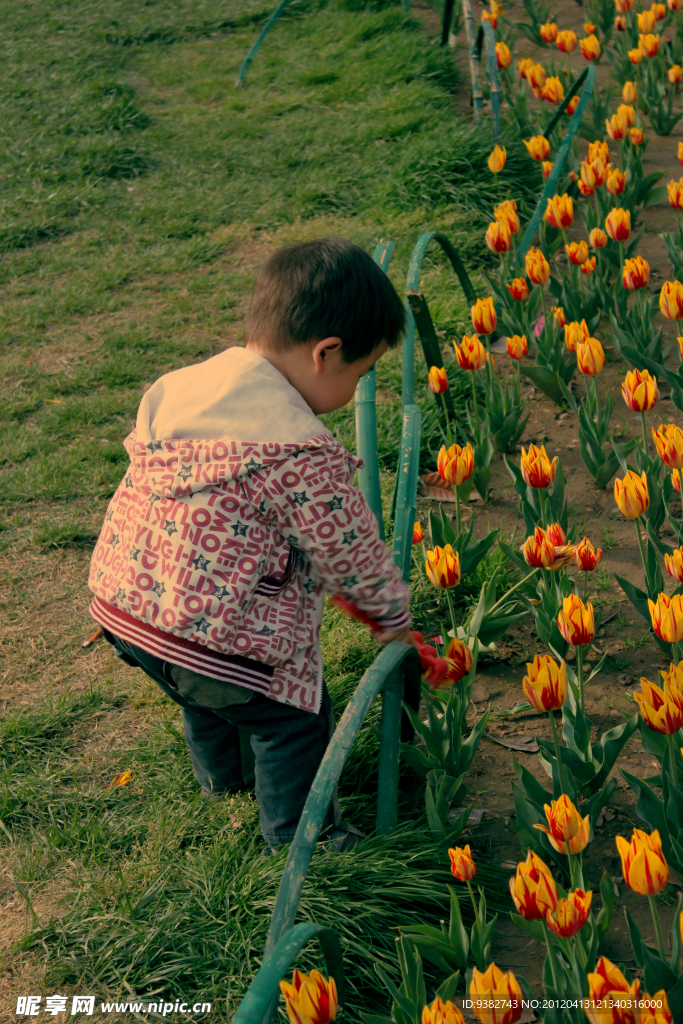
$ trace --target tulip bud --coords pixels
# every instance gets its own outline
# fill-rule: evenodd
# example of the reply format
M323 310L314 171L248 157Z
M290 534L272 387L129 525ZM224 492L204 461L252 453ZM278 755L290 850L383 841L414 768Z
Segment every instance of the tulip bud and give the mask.
M641 34L639 38L639 49L645 58L654 58L659 52L659 35L649 34Z
M632 127L629 131L629 135L632 145L641 145L644 140L644 134L642 130L638 127Z
M669 202L674 209L683 209L683 177L678 181L673 180L669 182L667 187Z
M616 16L614 23L615 30L618 32L626 32L628 25L625 17L621 16Z
M554 523L547 527L546 531L546 535L550 541L556 548L566 544L566 536L562 526L558 523Z
M543 161L542 166L544 177L547 180L549 177L554 165L553 161Z
M422 527L419 521L415 521L413 529L412 544L415 545L422 542L424 535Z
M522 446L520 465L523 477L526 483L535 489L545 489L553 483L556 472L558 459L556 455L551 463L546 452L545 446L538 447L531 443L528 454Z
M545 918L547 911L554 910L558 897L556 885L548 866L530 849L525 861L518 863L515 877L510 879L510 891L517 910L526 920L535 920Z
M438 471L444 482L452 486L458 486L467 481L472 474L474 467L474 456L472 446L469 441L464 447L454 444L448 449L442 446L439 453L437 463Z
M585 262L589 257L588 246L584 239L579 242L575 242L575 241L565 245L567 255L571 263L579 266Z
M620 510L625 517L631 519L636 519L648 509L650 503L645 471L639 476L631 470L628 470L623 480L615 479L614 492L615 500Z
M532 159L540 161L548 158L550 151L550 146L548 141L543 135L533 136L530 140L523 140Z
M619 168L615 168L607 175L606 182L606 188L609 193L613 195L619 195L624 191L626 183L625 176Z
M578 369L586 375L593 376L597 375L603 370L605 363L605 353L599 341L594 338L590 337L581 342L577 343L576 352Z
M680 65L674 64L668 71L668 79L671 84L678 84L683 76L683 69Z
M637 101L637 87L635 83L631 81L626 81L622 89L622 98L624 103L633 104Z
M430 1004L423 1007L421 1019L421 1024L464 1024L464 1019L461 1011L458 1006L449 1001L444 1002L439 996ZM301 1022L301 1024L308 1024L308 1022Z
M473 666L473 656L467 644L458 639L451 639L445 655L445 659L448 665L448 669L444 678L441 683L442 688L446 685L452 685L471 673Z
M549 223L555 228L560 230L565 229L571 225L573 221L573 203L572 198L566 194L561 196L558 195L548 199L547 215Z
M541 98L547 102L554 103L561 103L565 96L563 84L558 77L549 77L541 90Z
M558 51L569 54L576 48L578 40L576 34L570 30L563 30L558 33L556 44Z
M512 61L512 54L508 46L503 42L497 42L495 45L495 51L498 68L503 70L509 67Z
M582 819L577 809L570 799L566 794L562 794L557 800L552 800L551 805L544 804L544 809L549 827L535 826L555 839L557 843L566 842L575 837L581 829Z
M586 60L591 61L595 60L600 56L601 50L600 44L597 38L594 34L590 34L585 38L580 40L580 44L582 55Z
M559 328L565 327L566 321L563 307L553 307L552 311L555 323Z
M636 369L627 373L622 385L622 397L629 408L635 412L645 412L653 408L657 401L658 395L656 378L651 377L648 370L640 371Z
M683 167L683 142L679 141L678 145L677 154L679 162Z
M558 34L558 27L556 23L552 22L548 22L540 26L540 33L543 40L547 43L551 44L556 41Z
M652 14L653 14L656 22L663 20L666 15L666 5L663 3L653 3L651 7Z
M566 347L569 351L576 352L578 344L584 344L590 336L590 333L584 318L581 322L575 321L565 325L564 330Z
M670 468L683 469L683 432L680 427L673 424L661 424L656 432L653 428L652 432L657 452L661 460Z
M526 336L513 335L507 338L507 348L509 356L513 359L520 360L524 358L527 354L528 348Z
M642 895L654 895L666 885L669 875L669 868L663 853L659 832L655 829L650 835L639 829L634 829L630 844L623 836L616 836L616 843L621 860L624 879L629 888Z
M562 635L567 642L576 646L580 646L591 643L595 635L594 617L592 604L584 605L580 598L573 593L563 599L563 606L558 615L558 627Z
M609 135L613 140L618 141L622 140L628 132L629 125L627 119L623 114L615 113L611 118L606 120L606 129Z
M547 79L546 71L540 63L537 63L530 66L527 72L527 79L530 85L535 89L542 89L546 83Z
M680 474L678 469L673 469L671 475L671 480L672 486L675 491L680 494L681 492L681 479Z
M506 148L496 144L488 159L488 166L491 172L498 173L504 168L506 161Z
M518 301L525 301L529 296L529 290L525 278L515 278L511 284L507 284L506 286L512 298Z
M428 380L430 389L436 394L445 393L448 389L448 381L445 368L439 368L432 366L429 371Z
M579 570L587 572L595 570L599 565L603 557L603 553L602 549L595 549L588 538L584 537L582 541L574 548L573 558L576 566Z
M596 263L596 257L594 256L586 260L581 266L581 273L588 275L593 273L595 271Z
M525 265L526 273L529 278L534 284L543 285L547 282L550 274L549 264L540 249L532 246L525 255Z
M655 26L655 17L651 10L645 10L637 14L637 18L638 28L640 33L652 33Z
M611 210L606 219L605 224L606 232L613 241L623 241L627 239L631 229L631 224L630 211L620 208L616 208Z
M539 526L537 526L533 535L527 538L522 547L522 553L527 564L534 568L547 568L551 566L555 559L555 547L547 537L544 530Z
M678 643L683 637L683 598L679 595L669 598L666 593L659 593L656 603L648 598L648 603L653 631L664 641L670 643Z
M592 891L585 892L578 887L575 891L569 893L567 898L559 900L553 912L547 912L546 919L548 926L552 932L563 938L571 938L579 932L587 922L589 917L592 898Z
M489 224L485 237L486 246L493 252L498 253L503 253L509 251L512 243L511 234L506 222L495 220ZM482 333L491 333L483 331Z
M318 1024L329 1024L337 1018L338 998L334 978L325 979L317 970L313 970L307 975L294 969L292 983L280 980L280 988L285 998L287 1014L290 1021L294 1024L303 1024L308 1021L314 1021Z
M622 277L624 287L629 290L634 290L646 287L649 282L650 276L650 268L648 262L638 255L637 257L625 260Z
M623 103L618 106L617 114L625 119L628 126L631 126L635 124L635 108L631 105Z
M486 298L477 300L476 304L471 308L472 321L475 332L486 335L490 334L494 332L497 324L497 319L492 296Z
M662 313L667 319L676 320L683 319L683 285L676 280L674 281L668 281L663 284L660 294L660 309Z
M683 547L674 550L672 554L665 553L665 567L670 576L679 583L683 582Z
M451 871L453 875L461 881L465 882L470 880L477 874L477 867L471 854L470 846L468 845L463 848L457 847L449 849L448 852L451 862Z
M643 58L642 52L639 48L635 48L628 51L628 57L632 64L636 65L640 64Z
M477 966L473 967L469 991L473 1006L473 1012L482 1024L516 1024L522 1015L523 1003L522 990L512 971L504 973L492 962L483 974L478 971Z
M454 552L450 544L446 544L443 548L436 546L434 550L427 550L426 572L431 584L440 589L450 589L459 584L461 576L461 566L458 552Z
M521 79L527 79L528 75L528 71L533 67L534 63L532 59L527 57L519 60L518 64L518 68L520 75Z
M481 21L483 22L487 21L490 22L494 30L494 32L497 27L498 17L494 12L484 11L481 16Z
M536 655L532 663L526 663L527 673L522 682L524 694L531 705L539 712L548 712L557 710L565 704L567 697L566 665L563 660L559 666L550 655Z
M596 31L596 25L591 22L583 22L583 28L586 35L593 35Z
M453 343L455 352L459 366L463 369L474 371L479 369L483 365L486 360L486 351L476 333L471 336L463 335L461 346L459 348L456 342Z

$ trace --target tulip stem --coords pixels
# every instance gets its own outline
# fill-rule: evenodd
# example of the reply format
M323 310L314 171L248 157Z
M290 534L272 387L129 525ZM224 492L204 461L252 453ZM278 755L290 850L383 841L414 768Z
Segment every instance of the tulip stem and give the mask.
M472 383L473 407L473 412L476 425L477 435L476 439L477 447L479 444L479 438L480 430L477 399L476 390L475 371L471 371Z
M450 612L452 631L453 629L453 637L457 640L457 630L456 623L455 612L451 595L450 589L446 588L446 594Z
M489 616L519 587L534 576L538 572L538 567L531 570L533 571L523 578L505 593L488 612Z
M648 448L647 433L645 415L644 411L641 411L642 434L644 455L645 453L646 457L648 453Z
M584 604L586 603L588 584L588 571L584 571L584 586L583 597L582 599Z
M580 707L581 712L584 713L585 709L584 687L583 670L583 660L584 656L583 645L576 646L577 668L577 672L579 685Z
M679 644L675 642L672 645L672 650L673 658L676 665L680 662L680 657Z
M561 749L554 719L554 713L551 709L548 713L551 728L551 732L554 744L556 757L558 768L558 776L561 792L568 795L566 785L561 754Z
M479 930L481 931L481 926L479 910L471 883L471 882L468 878L467 883L475 915L475 919Z
M665 950L663 937L660 924L654 895L650 894L648 896L656 934L658 948L660 956L663 962L667 964L667 959Z
M641 558L643 565L648 591L649 593L652 589L646 558L645 551L638 518L637 517L634 521L636 528L637 535Z
M541 920L550 963L554 987L557 994L562 994L560 987L558 975L558 969L552 944L549 929L546 921L544 917Z
M456 507L456 521L458 539L460 537L461 529L461 520L460 499L457 485L452 489L454 490Z

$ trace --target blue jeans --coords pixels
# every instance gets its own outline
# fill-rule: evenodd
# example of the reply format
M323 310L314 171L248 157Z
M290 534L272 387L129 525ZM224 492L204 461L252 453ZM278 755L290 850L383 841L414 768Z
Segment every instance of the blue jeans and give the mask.
M290 842L293 838L309 791L327 746L334 722L331 700L324 684L320 714L316 715L279 702L248 689L218 682L188 671L156 657L105 630L104 635L115 648L115 653L127 664L141 668L183 711L183 725L195 777L204 790L219 793L241 791L254 783L260 810L260 824L265 841L272 846ZM221 707L204 707L196 698L207 700L211 703L226 703ZM336 816L331 804L325 824L332 825Z

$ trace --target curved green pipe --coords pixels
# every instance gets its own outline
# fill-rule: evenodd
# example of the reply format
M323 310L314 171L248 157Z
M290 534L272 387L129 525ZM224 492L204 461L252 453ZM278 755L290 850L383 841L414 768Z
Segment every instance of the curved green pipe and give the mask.
M328 978L334 977L340 1005L344 1003L345 988L341 947L336 933L330 929L315 923L300 923L287 932L264 959L262 964L239 1007L233 1019L233 1024L261 1024L274 999L277 999L280 981L301 949L315 936L319 939L326 962Z
M248 70L253 60L271 29L291 0L280 0L280 2L273 11L265 23L255 42L249 50L243 62L236 79L235 84L235 88L243 87Z

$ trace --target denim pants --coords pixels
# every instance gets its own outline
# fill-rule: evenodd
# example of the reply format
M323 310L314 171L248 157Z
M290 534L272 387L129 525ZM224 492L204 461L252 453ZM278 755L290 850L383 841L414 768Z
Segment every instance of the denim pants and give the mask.
M195 776L203 790L220 794L244 790L253 782L260 810L260 824L265 841L272 846L290 842L293 838L309 791L327 746L334 722L331 700L324 682L320 714L316 715L279 702L245 688L213 680L166 662L104 630L104 635L115 648L115 653L127 664L141 668L183 711L183 727ZM339 824L335 798L328 812L326 825ZM226 703L221 707L201 706L196 697L215 703Z

